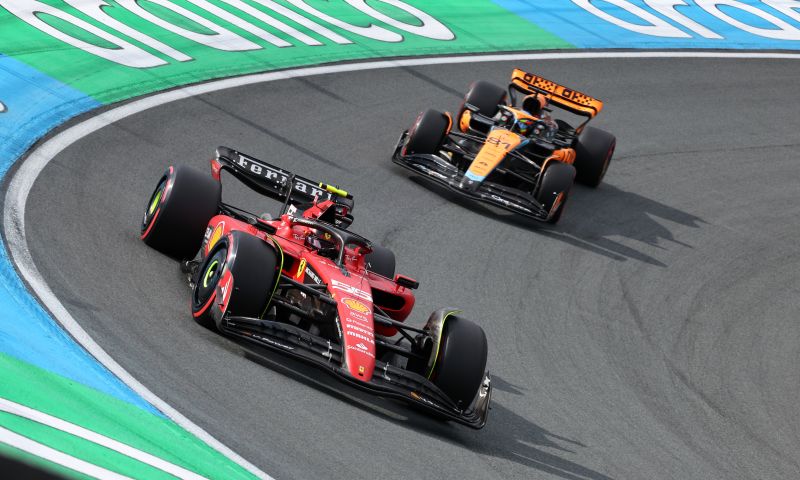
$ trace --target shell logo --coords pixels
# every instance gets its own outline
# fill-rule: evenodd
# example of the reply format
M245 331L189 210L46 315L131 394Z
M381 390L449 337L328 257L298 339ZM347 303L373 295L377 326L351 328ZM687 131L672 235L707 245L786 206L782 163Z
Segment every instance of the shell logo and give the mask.
M218 242L222 235L224 230L224 222L220 222L215 228L208 242L206 251L209 252L217 242Z
M367 314L371 311L366 305L359 301L351 298L346 298L341 301L350 309L363 314Z

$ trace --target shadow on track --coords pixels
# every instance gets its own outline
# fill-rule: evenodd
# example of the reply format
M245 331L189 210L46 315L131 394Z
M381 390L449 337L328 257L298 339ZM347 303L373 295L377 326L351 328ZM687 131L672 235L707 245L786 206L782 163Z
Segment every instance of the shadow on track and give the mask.
M567 243L573 246L619 261L630 259L661 267L667 267L662 262L644 252L611 238L616 236L638 241L652 247L664 249L659 243L665 240L687 248L691 246L676 239L669 229L660 224L655 218L671 221L687 227L698 228L706 222L696 216L632 192L627 192L605 183L597 188L589 188L577 185L573 188L560 224L551 225L478 203L457 194L423 177L404 175L413 182L460 206L494 221L498 221ZM406 172L397 167L398 171Z
M575 453L574 447L587 448L581 442L558 435L545 429L505 407L495 399L498 391L519 395L525 395L520 388L496 376L492 376L495 387L495 397L492 402L490 416L491 420L484 429L478 431L432 416L411 404L396 400L383 398L348 385L314 366L238 339L218 336L219 341L227 349L292 380L327 394L359 409L396 425L413 430L418 433L447 442L486 456L501 458L569 480L613 480L610 477L542 449L552 449L568 454Z

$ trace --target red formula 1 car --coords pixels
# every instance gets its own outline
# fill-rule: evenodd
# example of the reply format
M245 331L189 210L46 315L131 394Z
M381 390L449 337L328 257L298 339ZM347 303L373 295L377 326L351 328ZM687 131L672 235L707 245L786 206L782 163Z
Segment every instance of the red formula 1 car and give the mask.
M316 364L357 386L385 396L406 400L432 412L477 429L485 425L491 393L490 379L486 371L487 341L483 329L461 316L456 308L435 310L422 328L405 324L415 302L412 290L420 286L415 280L395 273L395 254L346 229L352 224L353 196L335 187L311 181L228 148L219 147L208 176L186 166L168 167L147 204L141 227L141 238L151 247L179 259L190 280L192 314L199 324ZM284 203L278 218L263 215L259 216L221 202L221 171L227 171L255 191Z

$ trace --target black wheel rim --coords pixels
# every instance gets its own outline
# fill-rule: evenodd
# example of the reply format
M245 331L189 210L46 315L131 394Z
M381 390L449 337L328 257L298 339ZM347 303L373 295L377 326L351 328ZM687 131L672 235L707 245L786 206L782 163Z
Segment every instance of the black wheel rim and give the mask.
M206 304L213 294L224 269L227 256L227 245L222 245L214 251L213 255L209 256L200 269L193 295L193 306L195 310L201 308Z
M140 233L144 234L150 226L156 215L159 210L159 206L163 199L167 183L167 178L165 175L159 182L147 203L145 208L145 212L142 223Z

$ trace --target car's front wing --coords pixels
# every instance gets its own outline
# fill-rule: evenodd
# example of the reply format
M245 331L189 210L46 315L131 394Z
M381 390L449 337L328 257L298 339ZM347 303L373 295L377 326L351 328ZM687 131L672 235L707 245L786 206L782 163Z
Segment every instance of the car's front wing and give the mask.
M461 186L463 174L453 165L437 155L425 154L419 154L403 155L402 150L407 137L407 132L403 132L399 140L392 157L393 162L416 173L420 174L449 189L467 198L493 205L511 212L541 221L549 220L549 212L530 193L491 182L484 181L473 191Z
M243 317L224 317L220 325L220 330L224 333L289 355L316 365L357 387L384 396L405 400L433 413L476 429L482 428L486 423L491 395L491 382L487 374L472 404L466 409L460 409L437 387L425 377L376 359L374 373L369 382L352 377L342 363L342 353L341 346L296 327L280 322Z

